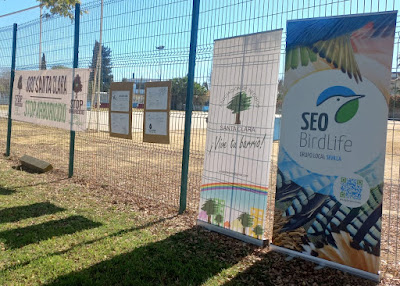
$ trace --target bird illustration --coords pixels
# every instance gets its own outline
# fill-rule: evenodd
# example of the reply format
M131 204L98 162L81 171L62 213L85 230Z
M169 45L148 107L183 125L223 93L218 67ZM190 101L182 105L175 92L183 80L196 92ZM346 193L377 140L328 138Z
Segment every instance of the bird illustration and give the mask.
M358 110L359 106L359 99L366 96L354 93L350 88L342 86L334 86L328 88L321 93L317 100L317 106L324 104L329 106L329 110L336 111L334 118L337 123L343 123L347 122L353 118L356 114Z
M362 206L355 208L350 208L340 203L332 194L332 185L337 176L320 175L310 172L293 161L283 148L278 165L276 201L279 209L283 209L282 217L286 218L286 222L280 230L282 232L290 232L300 228L305 228L307 240L311 238L316 249L329 245L334 248L338 247L336 238L341 232L351 237L350 247L357 250L362 250L374 255L379 255L380 246L382 200L382 192L383 186L373 174L377 164L381 164L384 157L380 156L370 164L356 173L364 177L371 187L369 199Z
M357 83L363 79L355 57L356 53L368 46L368 39L390 38L394 35L396 23L396 13L388 14L384 14L359 16L357 17L340 17L324 19L313 19L304 21L288 22L287 28L287 32L290 36L287 38L286 59L285 70L296 69L299 65L306 66L311 62L317 62L318 56L335 69L338 69L347 74L350 79L354 78Z

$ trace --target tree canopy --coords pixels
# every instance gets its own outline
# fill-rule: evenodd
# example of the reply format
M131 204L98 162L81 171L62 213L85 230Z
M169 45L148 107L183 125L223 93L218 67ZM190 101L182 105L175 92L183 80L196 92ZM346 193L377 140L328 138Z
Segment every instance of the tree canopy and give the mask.
M70 18L72 21L74 18L75 4L79 3L80 5L81 1L79 0L35 0L38 2L44 7L48 9L50 13L50 14L57 15Z
M171 105L171 110L183 110L186 102L187 90L188 78L186 75L185 77L172 79ZM204 106L207 101L209 97L208 95L208 91L207 87L196 82L194 84L194 90L193 105Z

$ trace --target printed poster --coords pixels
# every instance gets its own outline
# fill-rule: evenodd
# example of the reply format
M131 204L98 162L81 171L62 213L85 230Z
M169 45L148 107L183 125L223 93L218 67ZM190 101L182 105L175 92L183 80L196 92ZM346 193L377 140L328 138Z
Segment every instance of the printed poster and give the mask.
M109 131L110 137L114 137L126 139L132 139L132 109L133 87L133 82L112 82L110 87L110 91L109 126Z
M206 147L198 221L200 225L217 227L225 233L232 234L238 233L259 241L263 241L269 186L269 172L274 131L274 123L282 30L273 31L219 40L215 41L214 48L213 69L211 82L210 109L208 119Z
M130 90L114 90L116 91L112 91L111 100L111 112L129 112L131 108L130 104L131 98Z
M273 244L277 246L375 274L379 271L381 239L383 182L390 79L396 18L396 12L383 13L289 21L287 26L286 69L284 84L285 92L282 115L281 136L278 166Z
M156 135L167 136L168 134L168 113L166 112L146 112L145 120L146 124L145 129L145 134L150 135Z
M13 120L21 121L69 130L80 131L86 130L86 113L88 85L90 69L61 69L59 70L15 71L15 76L13 92L12 115Z
M143 142L153 143L168 144L170 143L169 133L170 117L170 108L172 84L172 81L160 81L156 82L146 82L145 87L144 119L143 122Z

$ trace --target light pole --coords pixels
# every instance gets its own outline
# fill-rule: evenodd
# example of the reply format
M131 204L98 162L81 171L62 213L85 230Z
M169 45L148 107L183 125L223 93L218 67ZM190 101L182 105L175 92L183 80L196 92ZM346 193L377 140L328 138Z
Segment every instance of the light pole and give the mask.
M161 51L166 47L162 45L159 46L155 48L159 51L159 62L160 78L160 82L162 78L161 75L162 75L161 72Z

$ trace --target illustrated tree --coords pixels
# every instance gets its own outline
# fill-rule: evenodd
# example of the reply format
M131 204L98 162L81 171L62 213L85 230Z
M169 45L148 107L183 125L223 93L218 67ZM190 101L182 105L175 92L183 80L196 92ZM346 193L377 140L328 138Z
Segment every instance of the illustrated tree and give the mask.
M186 75L185 77L172 79L171 102L171 110L183 110L183 106L186 102L187 92L188 77ZM202 106L210 99L207 93L207 87L196 82L194 84L193 101L193 105L197 105Z
M22 79L23 81L22 76L20 76L18 80L18 82L17 86L19 90L19 95L21 90L23 88L22 83Z
M215 217L215 220L217 223L219 227L223 221L223 216L221 214L217 214Z
M73 82L73 90L76 94L76 98L77 97L77 93L82 91L82 88L83 86L81 82L81 79L78 73L75 78Z
M236 117L235 124L241 124L240 117L240 112L244 111L249 109L251 105L251 97L247 96L247 95L244 91L236 93L236 94L231 100L228 104L227 108L231 110L233 114L236 114Z
M40 66L40 70L46 70L47 68L45 56L45 54L43 53Z
M215 214L216 214L217 210L217 203L213 200L215 199L208 199L203 205L201 209L206 212L206 213L208 217L208 223L211 223L211 216Z
M254 234L255 233L257 237L258 240L260 236L263 235L264 229L260 226L262 225L257 225L253 230Z
M245 212L238 217L238 219L241 223L243 227L243 234L246 234L246 229L247 227L251 227L253 224L253 217L249 214Z
M100 85L100 91L105 92L109 90L111 82L113 81L112 69L111 54L111 48L107 47L102 44L101 55L101 62ZM89 87L89 93L92 94L92 88L94 77L94 71L98 66L98 58L100 45L98 41L95 41L95 44L93 50L92 60L89 67L91 68Z

